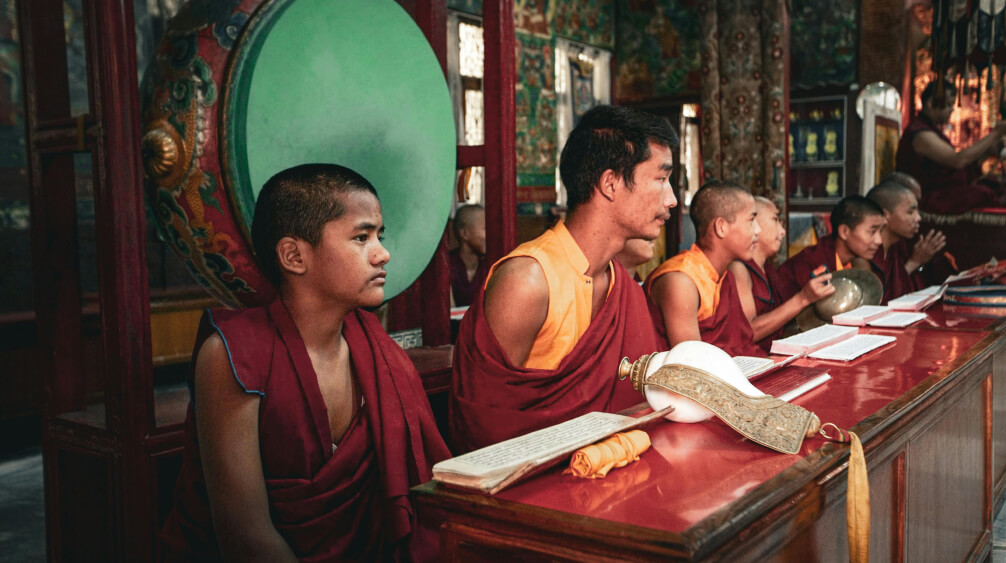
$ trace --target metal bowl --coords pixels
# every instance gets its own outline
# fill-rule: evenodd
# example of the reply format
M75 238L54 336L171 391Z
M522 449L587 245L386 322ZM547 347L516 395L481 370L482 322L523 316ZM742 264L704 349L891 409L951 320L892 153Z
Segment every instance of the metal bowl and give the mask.
M831 282L835 286L836 290L833 294L807 307L797 315L796 322L801 332L826 324L831 322L833 316L866 305L879 305L883 295L883 283L874 273L858 268L848 268L834 273Z

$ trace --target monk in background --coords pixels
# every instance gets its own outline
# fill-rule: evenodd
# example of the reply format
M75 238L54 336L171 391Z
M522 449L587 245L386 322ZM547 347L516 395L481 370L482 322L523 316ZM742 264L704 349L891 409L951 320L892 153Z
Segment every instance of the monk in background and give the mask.
M882 303L886 304L890 300L923 288L925 283L920 272L921 268L946 246L946 236L941 232L932 230L912 245L912 240L918 233L921 220L917 199L910 189L898 183L889 181L880 183L868 192L867 197L883 208L887 226L881 231L882 245L872 260L874 267L883 273L882 279L884 287Z
M691 247L666 261L647 277L643 288L651 303L650 310L656 330L664 337L667 347L672 348L682 341L701 340L719 347L732 356L763 356L764 352L755 344L751 325L744 315L735 281L728 269L731 262L751 258L761 230L757 220L755 200L745 188L730 182L714 180L704 185L693 197L689 213L695 225L697 240Z
M783 226L778 207L770 200L760 196L755 196L757 221L761 229L756 246L750 259L733 261L728 268L735 278L742 308L745 316L751 324L754 339L763 350L768 353L772 341L782 337L783 327L807 306L833 293L836 289L830 284L831 274L822 275L809 280L799 292L785 301L781 299L777 272L772 260L781 248L786 232Z
M384 331L376 317L360 308L378 306L384 301L385 266L391 258L381 242L384 230L381 207L373 185L354 171L337 165L311 164L288 169L269 179L258 197L252 228L253 245L266 275L278 286L278 296L270 305L247 310L208 310L202 320L194 351L193 395L185 422L185 448L172 511L165 522L159 559L167 561L336 561L433 560L439 549L434 532L418 527L408 488L431 479L431 466L450 455L438 432L418 374L407 356Z
M785 262L778 270L779 289L782 299L787 300L801 291L805 284L821 272L834 272L853 267L853 260L859 258L859 267L873 271L881 279L883 273L870 263L883 241L881 233L885 224L884 210L874 202L862 196L855 195L843 198L832 211L830 218L832 234L820 239L818 244L806 248Z
M456 453L468 451L567 420L592 411L616 412L643 400L628 380L618 381L617 368L623 356L632 360L660 349L651 324L646 322L646 302L638 286L614 257L631 238L656 239L676 202L670 179L678 136L667 120L631 108L599 106L588 111L572 131L560 157L560 173L567 190L568 217L537 238L521 245L491 268L483 299L475 301L462 321L455 350L449 400L451 441Z
M635 281L640 282L642 281L638 271L638 267L650 261L654 256L654 240L640 239L630 239L625 245L622 250L617 253L615 258L626 270Z
M485 212L481 205L467 204L456 209L453 225L458 247L448 253L449 269L451 281L451 306L469 306L482 288L488 273L488 263L484 260L486 248Z

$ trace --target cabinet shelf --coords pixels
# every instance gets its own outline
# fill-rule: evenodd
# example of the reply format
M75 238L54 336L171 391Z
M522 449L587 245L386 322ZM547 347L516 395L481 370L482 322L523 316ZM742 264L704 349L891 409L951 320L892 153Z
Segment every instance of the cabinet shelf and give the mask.
M795 162L790 164L790 169L830 168L840 168L845 166L845 162L842 160L834 160L830 161L819 161Z

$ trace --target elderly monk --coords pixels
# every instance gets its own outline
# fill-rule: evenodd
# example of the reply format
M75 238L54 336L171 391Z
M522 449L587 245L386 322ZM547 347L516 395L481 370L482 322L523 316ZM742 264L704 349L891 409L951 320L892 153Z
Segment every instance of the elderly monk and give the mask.
M381 209L374 187L359 174L338 165L301 165L278 173L265 184L258 198L252 228L253 244L265 272L278 285L278 297L269 306L244 310L212 310L204 314L194 352L193 397L186 420L185 449L173 507L164 526L159 559L169 561L243 561L426 560L436 558L436 539L418 525L408 488L431 478L431 464L450 455L437 429L416 370L373 315L360 309L382 304L388 253L380 241L384 230Z
M778 287L778 275L771 259L779 252L786 232L783 226L778 207L769 199L757 195L755 199L757 215L756 219L761 229L757 244L750 259L733 261L728 268L735 278L740 302L745 316L751 324L754 339L764 351L768 352L772 341L782 336L782 328L805 307L833 293L835 289L830 283L831 273L816 277L807 282L800 292L786 300L782 300Z
M751 326L742 309L734 279L727 268L732 261L749 259L757 243L760 231L754 198L746 189L734 183L715 180L704 185L693 197L689 212L696 229L697 241L689 248L663 263L647 277L643 288L649 297L651 313L656 329L671 349L682 341L701 340L719 347L731 355L765 355L755 343Z
M633 360L661 348L646 317L646 302L639 287L613 258L631 238L656 238L676 201L670 182L674 148L678 146L677 134L666 120L631 108L599 106L586 113L571 133L560 157L560 173L567 190L568 218L533 240L521 245L491 268L483 299L475 301L462 321L456 346L449 401L452 448L461 453L567 420L590 411L617 411L640 402L642 397L632 389L630 382L617 380L617 366L624 355Z
M918 209L918 203L913 191L899 183L887 181L879 184L868 192L867 197L883 208L887 226L881 231L882 245L871 262L883 275L882 279L884 288L882 303L920 289L925 285L920 271L946 244L946 238L942 232L931 230L913 245L911 241L918 233L921 219Z
M882 273L869 263L883 243L881 234L886 222L883 209L874 202L862 196L855 195L843 198L832 211L830 218L832 234L820 239L818 244L806 248L785 262L778 270L779 289L782 299L788 299L800 292L802 287L820 271L834 272L853 267L853 259L859 259L860 267L871 270L881 278Z

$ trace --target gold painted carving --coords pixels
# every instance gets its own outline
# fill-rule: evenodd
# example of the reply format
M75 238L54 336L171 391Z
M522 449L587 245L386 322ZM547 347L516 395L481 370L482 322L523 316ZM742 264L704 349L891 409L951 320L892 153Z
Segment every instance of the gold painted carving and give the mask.
M770 396L750 397L707 372L684 365L673 364L663 366L646 380L646 384L658 386L691 399L712 411L715 415L744 436L759 444L787 454L798 454L804 438L813 436L820 429L820 422L816 415L799 406L790 404Z

